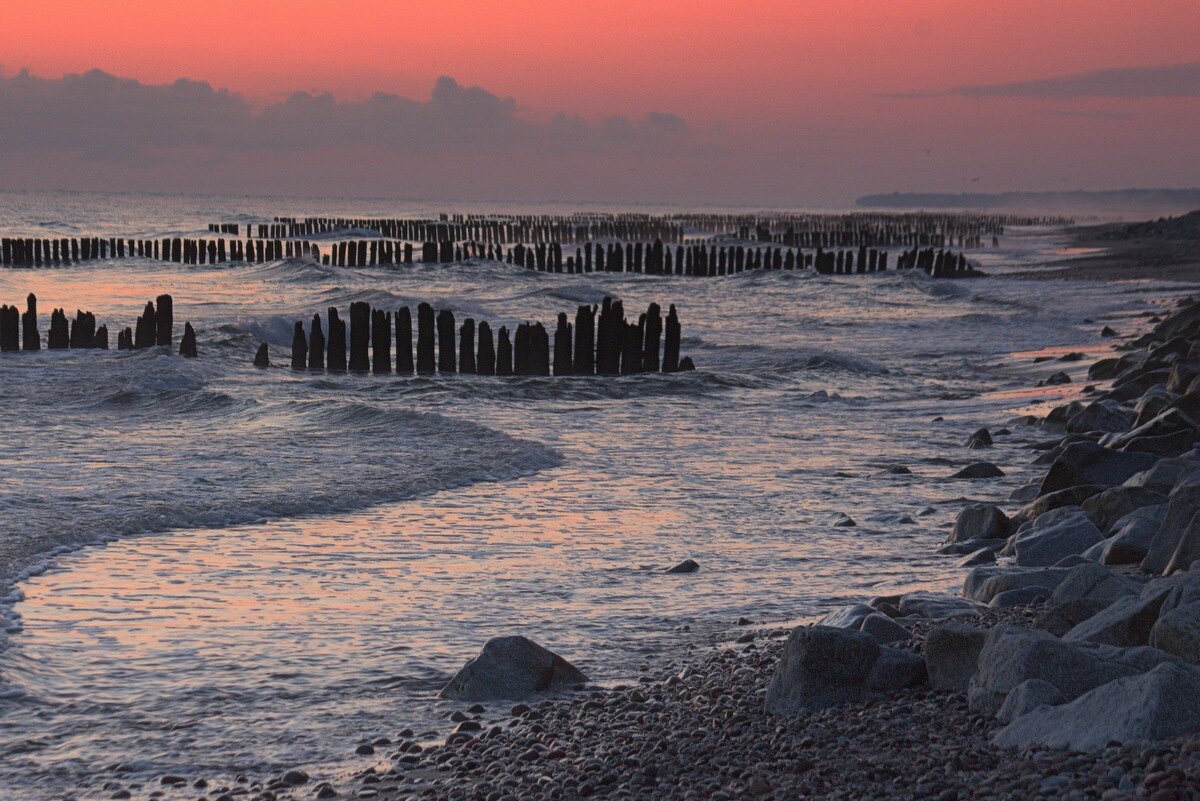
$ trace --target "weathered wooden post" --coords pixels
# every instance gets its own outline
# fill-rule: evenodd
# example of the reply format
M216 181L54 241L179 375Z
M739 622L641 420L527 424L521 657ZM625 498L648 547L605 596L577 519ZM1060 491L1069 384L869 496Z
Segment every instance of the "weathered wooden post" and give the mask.
M346 323L340 317L338 311L335 307L328 307L327 316L328 327L327 368L331 371L345 371L347 367L346 352Z
M574 375L572 339L572 328L566 313L559 313L557 320L557 325L554 336L554 352L553 371L555 376Z
M501 326L498 332L498 337L496 371L496 376L511 376L513 373L513 352L508 331L505 326Z
M645 318L646 322L642 358L642 370L649 372L657 372L660 368L660 346L662 331L662 320L660 306L656 303L650 303Z
M185 322L184 333L181 342L179 352L180 356L196 358L198 355L195 330L189 322Z
M496 374L496 356L491 329L488 321L481 321L478 330L477 374L490 376Z
M350 303L350 347L349 370L359 372L366 372L370 370L369 356L371 313L369 304L362 301Z
M643 335L644 331L643 326L626 322L623 325L620 370L621 375L640 373L642 369Z
M390 354L392 334L391 329L391 313L378 309L373 309L371 315L372 370L377 374L389 374L391 370L391 361Z
M63 309L56 309L52 311L48 336L47 345L48 349L65 349L70 346L70 342L67 319Z
M429 374L435 372L435 317L433 308L427 303L422 302L418 308L417 372L421 374Z
M442 309L437 316L438 340L438 373L456 373L455 319L453 314L450 310Z
M308 369L313 370L323 370L325 365L326 341L322 328L320 314L314 314L310 327L308 359Z
M397 374L410 375L414 372L411 314L407 306L403 306L395 313L396 321L396 345L397 351L396 368Z
M22 315L22 345L24 351L39 351L41 346L40 336L37 326L37 302L34 294L30 293L27 297L27 309Z
M665 343L664 347L662 371L666 373L672 373L679 370L679 361L681 329L676 310L675 305L671 303L666 321L665 332Z
M108 340L108 330L106 325L101 325L96 329L93 343L93 347L99 349L108 349L109 345Z
M550 358L550 346L549 335L542 323L538 322L528 328L530 348L530 370L532 375L547 376L551 375Z
M595 371L595 308L590 305L578 305L575 321L575 336L573 366L576 374L585 375L593 375Z
M254 366L260 368L266 368L270 367L269 351L266 343L260 343L254 358Z
M171 346L173 336L173 297L167 293L156 297L156 344L160 346Z
M466 318L463 323L460 330L459 355L459 369L461 373L473 374L477 373L475 353L475 321L471 318Z
M303 322L297 321L294 325L294 330L292 343L291 366L293 370L303 370L307 368L308 344L304 331Z

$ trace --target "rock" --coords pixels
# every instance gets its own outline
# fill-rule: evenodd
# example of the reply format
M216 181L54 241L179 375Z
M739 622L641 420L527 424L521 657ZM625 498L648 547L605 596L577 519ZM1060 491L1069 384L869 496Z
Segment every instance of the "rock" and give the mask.
M947 623L932 627L927 634L924 646L924 653L930 687L934 689L959 691L966 690L975 671L979 654L983 646L988 631L957 623Z
M1071 554L1054 563L1053 567L1060 567L1071 568L1083 564L1095 563L1095 560L1090 559L1082 554ZM1102 544L1097 542L1097 545Z
M1167 503L1140 508L1124 516L1114 524L1099 559L1102 564L1111 565L1140 564L1147 554L1156 532L1166 513Z
M993 441L990 433L986 427L981 427L968 437L964 443L965 447L969 449L980 449L992 447Z
M986 564L994 564L996 560L994 549L985 548L981 548L969 554L956 562L956 566L961 567L973 567Z
M993 715L1010 691L1026 680L1039 679L1054 685L1067 700L1071 700L1094 688L1120 677L1142 673L1165 661L1173 661L1174 657L1152 648L1119 648L1082 642L1066 642L1042 630L1019 628L1010 624L1001 624L989 631L968 691L971 711Z
M1149 642L1153 646L1193 664L1200 664L1200 602L1194 602L1171 609L1159 617L1150 634Z
M1118 370L1119 359L1115 358L1105 358L1097 361L1090 366L1088 372L1088 379L1100 381L1109 379L1115 376Z
M1002 477L1006 474L993 464L989 462L975 462L961 469L948 477L952 479L984 479L991 478Z
M1080 485L1099 485L1106 487L1119 485L1136 473L1150 468L1157 459L1150 454L1115 451L1090 442L1078 442L1067 446L1051 465L1042 481L1039 496Z
M1123 597L1139 595L1140 585L1131 579L1114 574L1109 568L1099 564L1089 563L1071 568L1066 577L1053 591L1052 600L1055 605L1082 599L1098 601L1107 605Z
M1180 571L1188 571L1200 558L1200 512L1198 512L1183 530L1176 550L1164 571L1164 575L1170 575Z
M923 684L927 679L926 665L922 656L912 651L900 648L885 647L881 648L879 657L872 668L866 684L869 690L883 692L898 690Z
M489 639L478 656L466 663L442 690L438 696L444 699L476 701L499 700L519 700L537 693L556 689L569 685L587 682L587 677L563 658L522 636L506 636Z
M1016 718L1041 706L1052 706L1064 703L1066 700L1054 685L1038 679L1030 679L1018 685L1007 695L996 715L996 720L1006 724Z
M253 363L255 367L264 368L269 368L270 366L269 351L266 343L261 343L256 352Z
M1133 429L1120 434L1108 435L1100 441L1103 445L1110 448L1128 450L1130 444L1135 440L1160 437L1181 438L1186 432L1193 435L1198 426L1194 420L1178 408L1169 408L1152 419ZM1180 452L1188 449L1181 447Z
M1066 641L1084 641L1122 647L1143 646L1148 644L1163 601L1163 596L1146 599L1133 595L1119 598L1086 620L1082 621L1062 636Z
M1190 475L1181 479L1168 496L1168 508L1160 525L1153 538L1147 555L1140 565L1144 572L1155 574L1164 574L1173 560L1189 524L1200 509L1200 475Z
M1079 506L1086 500L1108 488L1100 485L1080 485L1038 497L1024 507L1011 517L1011 522L1014 529L1018 528L1025 523L1033 521L1046 512L1067 506Z
M1134 427L1139 426L1151 420L1167 408L1175 399L1175 395L1160 386L1152 386L1144 392L1135 405Z
M942 555L959 555L970 554L980 550L995 552L1003 548L1007 543L1007 539L975 539L943 546L935 552Z
M1057 637L1061 637L1081 622L1092 617L1106 606L1108 602L1082 599L1058 604L1050 603L1042 613L1034 620L1033 627L1050 633Z
M896 650L879 645L869 636L860 632L823 626L801 626L792 630L766 690L765 708L774 714L791 715L804 710L814 710L856 702L871 697L890 680L896 680L906 669L906 664L898 658L887 657L878 674L874 671L884 652Z
M1167 500L1165 495L1143 487L1118 486L1106 490L1090 497L1081 504L1082 509L1102 532L1109 533L1117 521L1134 511L1143 507L1164 504Z
M1150 469L1134 474L1123 485L1143 487L1168 496L1176 486L1188 477L1200 476L1200 460L1195 456L1183 455L1185 456L1160 459Z
M965 506L956 517L948 542L955 543L970 540L1008 538L1011 528L1009 518L997 506L990 504L978 503Z
M1121 677L1097 687L1062 705L1038 707L1016 718L993 736L993 743L999 746L1025 749L1040 746L1085 752L1104 750L1109 743L1150 742L1200 731L1200 670L1174 664L1162 664L1140 675Z
M1010 608L1027 606L1050 597L1051 593L1048 589L1038 586L1028 586L998 593L989 601L989 606L993 608Z
M862 632L869 635L877 642L885 645L890 643L907 641L911 636L910 632L903 626L897 623L885 614L876 612L863 619L860 628Z
M819 619L814 625L837 628L859 630L865 619L877 611L874 607L866 604L855 603L832 610Z
M1053 373L1038 385L1048 385L1046 386L1067 384L1071 383L1071 378L1067 373L1060 371Z
M957 617L977 617L982 611L982 605L966 598L940 593L912 592L901 596L898 606L902 616L915 616L935 620L942 620Z
M679 574L696 572L700 569L700 565L692 559L685 559L685 560L671 567L664 570L665 573L674 574Z
M299 786L307 783L310 777L304 770L298 769L294 769L286 772L282 778L283 782L292 786Z
M840 513L831 521L830 525L837 527L856 527L857 525L856 521L848 515L843 513Z
M1099 400L1086 405L1067 420L1066 429L1068 433L1084 433L1098 431L1109 433L1127 432L1132 426L1135 418L1133 413L1123 408L1118 402L1111 400Z
M1064 507L1044 514L1035 520L1028 530L1018 531L1011 542L1017 566L1051 566L1064 557L1073 554L1079 554L1104 537L1082 510L1077 507Z
M984 566L973 569L964 581L963 596L988 604L997 595L1003 592L1024 587L1039 586L1051 591L1065 578L1070 570L1062 568L1018 569Z

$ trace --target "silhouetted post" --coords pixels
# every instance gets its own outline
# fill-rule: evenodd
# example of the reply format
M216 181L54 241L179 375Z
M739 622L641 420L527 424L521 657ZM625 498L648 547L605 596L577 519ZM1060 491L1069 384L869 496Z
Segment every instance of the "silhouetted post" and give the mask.
M428 374L435 372L435 318L434 311L428 303L420 303L418 309L417 373Z
M396 367L397 374L411 375L414 370L412 339L412 331L411 314L407 306L403 306L396 313L396 346L397 350Z
M634 374L642 371L643 327L635 324L626 322L623 326L623 334L620 370L620 374Z
M306 339L302 322L298 321L294 323L294 330L292 343L291 366L293 370L303 370L307 368L308 343Z
M642 358L642 370L649 372L657 372L660 368L660 360L659 353L662 331L662 320L660 306L656 303L650 303L645 319L645 329Z
M475 343L475 321L471 318L467 318L463 323L460 329L459 356L459 369L461 373L476 374Z
M94 348L101 349L108 349L109 345L108 340L108 330L106 325L100 325L96 330L93 345Z
M368 352L370 341L371 308L367 302L351 302L350 309L350 347L349 370L359 372L367 372L370 368L370 364Z
M437 314L438 342L438 367L439 373L452 373L456 372L455 318L451 311L443 309Z
M390 353L392 336L391 331L391 314L379 309L373 309L371 315L372 370L377 374L389 374L391 370L391 362Z
M496 375L496 356L491 329L487 321L481 321L478 328L477 374L482 375Z
M532 375L547 376L551 375L550 356L550 344L549 335L542 323L539 322L529 327L530 355L530 370Z
M675 306L671 303L666 321L662 371L666 373L672 373L679 370L679 361L681 330Z
M173 336L173 299L171 295L166 294L156 297L156 344L160 346L171 346Z
M308 369L313 370L323 370L325 365L326 339L323 332L321 320L319 314L314 314L310 327L308 361Z
M184 333L180 343L179 355L193 358L198 356L195 330L189 322L185 322Z
M498 337L496 371L496 376L509 376L513 374L513 352L508 331L505 326L501 326L498 332Z
M22 343L24 351L36 351L41 349L40 335L37 327L37 304L35 295L31 292L27 297L27 309L22 315Z
M254 366L260 368L266 368L270 367L269 352L267 343L260 343L254 358Z
M52 311L48 336L47 345L48 349L65 349L69 347L70 341L68 327L68 322L64 310L60 309L56 309Z
M157 329L156 312L153 302L148 301L146 305L142 316L138 318L137 322L134 347L138 349L153 347L157 340Z
M559 313L557 321L557 325L554 337L554 352L553 371L556 376L570 375L574 374L572 339L572 328L566 313Z
M574 337L575 335L573 366L576 374L591 375L595 373L595 321L594 317L595 309L589 305L579 305L576 311Z
M331 371L345 371L347 367L346 354L346 323L340 317L338 311L335 307L329 307L327 314L328 329L327 368Z

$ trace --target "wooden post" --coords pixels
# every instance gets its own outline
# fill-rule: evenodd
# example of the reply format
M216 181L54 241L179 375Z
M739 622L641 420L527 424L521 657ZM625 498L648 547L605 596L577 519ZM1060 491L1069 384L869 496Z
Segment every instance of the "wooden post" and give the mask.
M657 372L660 368L660 358L659 354L662 331L662 320L660 306L656 303L650 303L645 317L646 321L642 357L642 370L649 372Z
M572 328L566 313L559 313L557 320L557 325L554 337L554 351L553 372L555 376L574 375L572 339Z
M350 347L349 370L359 372L367 372L370 368L369 353L370 338L371 310L369 304L365 302L351 302L350 309Z
M498 337L496 371L496 376L509 376L513 374L513 353L508 331L505 326L501 326L498 333Z
M266 368L270 367L269 352L268 347L266 343L260 343L254 358L254 366L260 368Z
M181 356L194 358L198 356L195 331L190 322L185 322L184 333L181 342L179 352Z
M420 303L418 309L417 373L428 374L435 372L435 318L434 311L428 303Z
M675 305L671 303L666 321L665 332L665 341L663 357L662 371L666 373L672 373L679 370L679 361L681 329L676 310Z
M326 339L323 332L321 320L319 314L314 314L311 322L309 339L308 366L309 370L323 370L325 365Z
M456 373L455 321L453 313L443 308L437 315L438 343L438 373Z
M372 370L375 374L389 374L391 370L391 362L390 353L392 336L391 331L391 313L375 308L371 313Z
M623 324L620 374L634 374L642 371L643 334L644 330L643 326L627 322Z
M304 331L303 322L297 321L294 325L294 330L292 343L291 366L293 370L303 370L307 368L308 344Z
M156 297L156 344L160 346L171 346L173 335L173 299L171 295L166 294Z
M27 309L22 315L22 342L23 350L28 351L40 350L41 345L40 336L37 326L37 302L34 294L30 293L27 297Z
M460 329L459 356L459 369L461 373L473 374L477 373L475 353L475 321L471 318L466 318Z
M99 349L103 349L107 350L109 346L108 339L108 330L106 325L101 325L96 329L93 347Z
M346 323L339 316L338 310L334 307L329 307L327 314L328 329L327 368L332 371L345 371L347 367L346 354Z
M590 305L579 305L577 309L575 321L575 336L573 366L576 374L585 375L593 375L595 371L595 308Z
M396 347L397 351L396 370L398 374L407 375L412 375L414 368L412 342L412 329L411 316L408 306L403 306L396 313Z
M550 344L549 335L542 323L539 322L529 327L530 353L530 367L532 375L547 376L551 375L550 356Z
M481 321L478 328L477 374L482 375L496 375L496 356L491 329L487 321Z

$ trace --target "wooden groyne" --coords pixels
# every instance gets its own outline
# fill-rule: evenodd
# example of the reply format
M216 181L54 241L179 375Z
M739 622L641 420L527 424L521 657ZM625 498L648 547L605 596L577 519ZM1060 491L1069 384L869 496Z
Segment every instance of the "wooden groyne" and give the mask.
M105 325L97 325L95 314L77 309L74 318L69 318L63 308L52 310L45 345L48 350L71 349L109 349L109 328ZM156 346L170 348L173 343L173 300L171 295L165 294L147 303L136 322L136 328L126 327L117 333L116 345L118 350L150 348ZM27 297L25 311L20 313L16 306L0 305L0 352L35 351L42 349L42 340L38 325L37 297L31 292ZM180 355L193 357L198 356L195 331L188 321L179 350Z
M458 324L452 311L418 304L414 359L412 314L407 306L391 312L359 301L350 305L349 360L346 355L346 336L325 337L320 315L314 315L306 333L303 320L294 323L290 366L296 370L320 370L383 374L401 374L449 374L544 376L625 375L650 372L681 372L695 369L690 357L680 358L681 325L674 304L664 317L659 304L652 303L636 320L626 319L622 301L605 298L600 306L580 305L572 318L566 312L558 314L553 336L541 322L522 322L512 331L501 325L494 338L491 324L469 318ZM337 308L330 307L326 319L328 331L346 330ZM254 366L269 367L269 354L265 343L258 346Z

